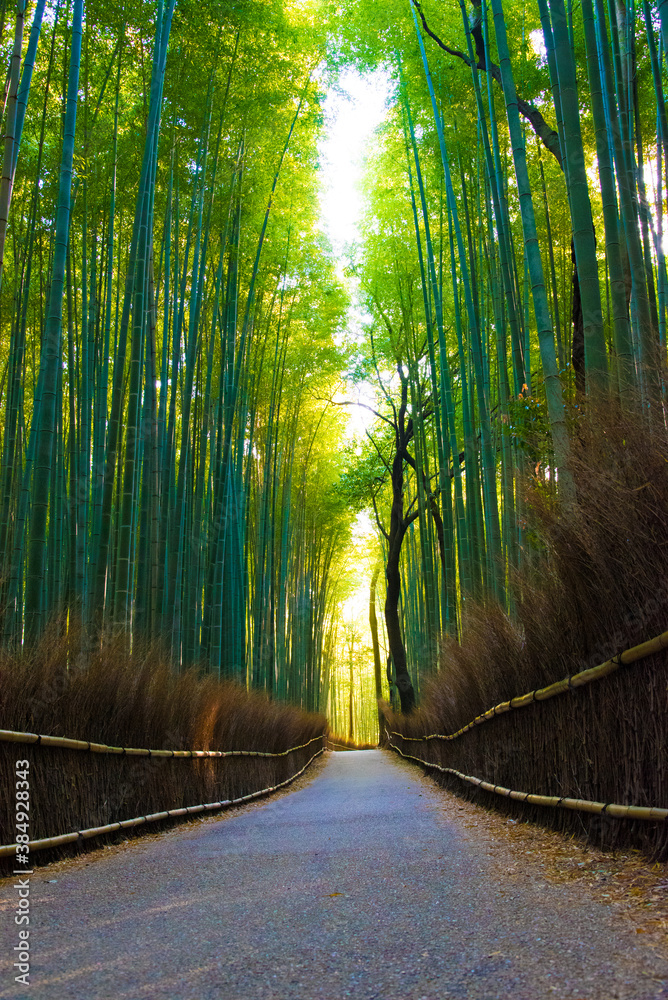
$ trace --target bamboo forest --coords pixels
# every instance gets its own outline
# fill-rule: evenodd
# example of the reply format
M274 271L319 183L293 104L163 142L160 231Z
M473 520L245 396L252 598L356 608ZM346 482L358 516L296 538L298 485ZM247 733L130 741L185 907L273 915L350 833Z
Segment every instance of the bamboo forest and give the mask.
M66 643L68 670L81 668L111 638L128 655L143 642L160 648L175 675L192 670L327 718L332 732L355 744L378 743L383 711L409 718L450 669L449 697L477 707L475 691L505 698L556 677L539 664L539 649L563 647L575 671L661 632L666 606L666 327L668 296L664 233L668 182L668 0L239 0L86 0L1 0L0 53L5 65L0 196L0 641L5 659L39 647L49 635ZM358 179L345 197L360 205L353 235L338 241L323 217L331 101L339 101L342 143L357 113L345 88L355 80L362 110L375 87L377 112L362 141ZM504 643L514 666L492 684L483 665ZM522 651L533 658L529 677L518 665Z

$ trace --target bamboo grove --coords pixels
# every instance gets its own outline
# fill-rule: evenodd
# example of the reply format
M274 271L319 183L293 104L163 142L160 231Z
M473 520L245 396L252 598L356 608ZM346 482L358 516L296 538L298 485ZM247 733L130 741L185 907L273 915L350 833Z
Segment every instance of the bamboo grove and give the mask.
M343 417L326 402L343 363L338 339L346 301L317 222L316 143L320 127L320 96L313 72L322 59L323 37L307 19L282 5L163 3L133 5L41 0L2 7L2 46L8 62L0 223L2 375L0 530L2 643L11 648L36 642L48 628L72 629L74 662L105 635L117 632L160 642L177 666L195 665L318 710L340 553L346 530L345 512L327 496L338 475L336 446Z
M467 601L495 601L512 614L511 577L535 557L523 505L527 480L567 504L575 499L571 444L592 405L610 399L654 434L663 434L667 291L663 207L668 179L668 122L665 103L668 2L641 0L476 0L445 5L432 0L286 2L161 0L134 6L77 0L19 0L0 8L0 52L6 64L0 192L0 561L0 627L6 648L36 643L49 627L71 632L75 660L110 632L160 641L177 668L196 665L315 710L336 703L353 735L353 708L365 718L355 731L369 736L386 669L404 711L411 711L423 677L437 667L440 635L460 636ZM386 119L367 158L366 215L347 264L362 301L362 336L348 336L348 294L318 220L318 141L322 133L322 82L347 66L383 74L391 91ZM347 550L353 518L364 509L377 527L378 547L369 561L371 641L341 621L341 602L352 577ZM363 446L346 447L345 424L355 382L375 415ZM363 661L374 668L361 707L351 688ZM338 661L351 682L331 681ZM376 626L376 601L384 606L384 629Z
M367 177L367 213L361 245L351 260L367 309L366 338L354 373L360 383L374 386L378 403L366 450L344 475L349 501L369 510L376 522L387 579L385 610L391 674L403 712L412 710L422 679L437 668L439 635L460 636L466 601L494 601L512 614L511 579L533 560L536 542L528 530L523 505L527 481L567 505L577 500L571 467L572 439L592 406L611 401L647 428L647 435L665 434L666 267L663 241L668 139L665 99L668 5L626 0L539 0L534 4L476 0L446 5L427 0L401 0L388 9L348 3L336 42L344 57L364 66L383 66L393 88L392 106L371 157Z

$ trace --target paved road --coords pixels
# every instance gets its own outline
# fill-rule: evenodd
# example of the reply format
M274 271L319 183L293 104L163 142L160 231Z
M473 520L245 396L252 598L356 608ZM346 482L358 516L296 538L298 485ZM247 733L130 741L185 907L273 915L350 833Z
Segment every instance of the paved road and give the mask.
M540 1000L554 996L558 1000L652 1000L668 996L668 964L654 952L640 944L630 928L606 906L580 897L576 888L529 877L513 887L499 879L497 862L442 811L440 793L411 766L379 751L332 754L321 774L306 787L224 820L190 826L33 875L31 987L14 987L10 956L15 896L6 882L0 892L0 998L29 997L33 1000L398 1000Z

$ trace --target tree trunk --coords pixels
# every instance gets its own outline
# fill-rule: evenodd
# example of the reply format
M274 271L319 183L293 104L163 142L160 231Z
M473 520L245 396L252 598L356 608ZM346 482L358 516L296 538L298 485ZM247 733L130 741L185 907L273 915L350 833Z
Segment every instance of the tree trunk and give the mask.
M575 375L576 392L584 394L586 383L585 373L586 369L585 362L585 343L583 317L578 271L575 256L574 246L571 242L571 256L573 263L572 288L572 364Z
M407 667L406 654L400 624L398 612L398 603L400 591L400 575L398 567L398 559L388 561L386 572L387 582L387 595L385 605L385 620L389 644L395 671L396 683L399 695L402 714L409 714L415 708L415 695L411 679Z
M402 713L408 714L415 708L415 694L407 666L406 653L399 618L398 608L401 590L401 579L399 565L401 546L407 525L403 517L403 450L397 449L392 466L392 477L393 499L388 554L386 569L387 588L384 612L390 652L393 660Z

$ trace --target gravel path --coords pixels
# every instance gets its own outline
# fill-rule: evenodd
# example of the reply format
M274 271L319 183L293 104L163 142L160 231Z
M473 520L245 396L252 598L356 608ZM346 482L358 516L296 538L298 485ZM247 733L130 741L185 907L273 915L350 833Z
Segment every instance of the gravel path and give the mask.
M31 883L31 987L15 986L11 967L16 896L9 881L0 883L0 998L46 1000L370 1000L544 1000L654 1000L668 997L668 961L636 938L631 928L608 907L568 885L553 886L534 871L521 880L501 879L503 846L493 856L464 831L462 820L444 813L440 792L413 767L380 751L331 754L319 776L305 787L229 818L181 828L102 853L36 871Z

